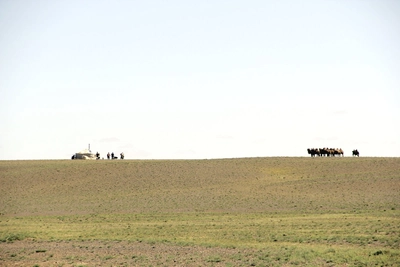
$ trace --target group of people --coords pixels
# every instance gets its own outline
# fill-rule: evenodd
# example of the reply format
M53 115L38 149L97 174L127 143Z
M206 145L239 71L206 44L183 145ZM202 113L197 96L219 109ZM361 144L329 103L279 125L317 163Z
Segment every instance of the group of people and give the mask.
M115 156L113 151L110 155L109 151L107 154L107 159L117 159L119 158ZM100 159L100 155L98 151L96 154L96 159ZM124 152L120 153L120 158L123 159L124 159L124 153L122 153Z
M109 158L113 159L117 159L119 158L115 156L113 151L111 154L108 152L107 157L107 159L111 159ZM124 159L124 153L122 153L124 152L120 153L120 158L123 159Z

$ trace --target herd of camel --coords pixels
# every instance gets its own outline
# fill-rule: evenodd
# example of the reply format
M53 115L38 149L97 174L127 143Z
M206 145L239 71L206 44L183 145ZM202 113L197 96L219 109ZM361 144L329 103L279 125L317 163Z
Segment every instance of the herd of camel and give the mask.
M340 148L308 148L307 150L311 157L320 156L334 157L335 156L344 156L344 153L342 149ZM359 157L359 151L356 149L352 151L352 155L355 156Z

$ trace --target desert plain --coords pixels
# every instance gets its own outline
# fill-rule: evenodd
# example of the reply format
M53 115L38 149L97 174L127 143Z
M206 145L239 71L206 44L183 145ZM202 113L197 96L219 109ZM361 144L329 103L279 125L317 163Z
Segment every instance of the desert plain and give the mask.
M360 157L268 157L263 158L208 159L198 160L48 160L0 161L0 266L400 266L400 158Z

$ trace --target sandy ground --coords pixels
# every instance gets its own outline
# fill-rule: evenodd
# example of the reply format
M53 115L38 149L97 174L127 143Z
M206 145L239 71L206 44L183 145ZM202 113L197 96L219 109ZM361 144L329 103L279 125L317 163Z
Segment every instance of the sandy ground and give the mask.
M0 243L0 266L39 266L43 267L50 266L257 266L255 251L248 249L244 250L224 248L213 248L190 246L180 246L165 244L150 244L135 242L86 241L76 242L69 241L53 242L40 242L27 240L10 243Z
M399 180L400 162L398 158L261 158L214 160L139 161L0 161L0 216L61 216L75 216L93 214L136 214L156 212L240 212L279 212L296 210L321 213L336 210L347 212L360 209L373 211L382 210L399 210ZM9 243L0 241L0 266L207 266L291 266L288 262L265 256L269 252L248 248L244 249L219 247L183 246L161 243L154 244L124 241L41 241L26 239ZM315 263L314 266L340 266L324 261ZM5 233L10 229L0 229L0 234Z

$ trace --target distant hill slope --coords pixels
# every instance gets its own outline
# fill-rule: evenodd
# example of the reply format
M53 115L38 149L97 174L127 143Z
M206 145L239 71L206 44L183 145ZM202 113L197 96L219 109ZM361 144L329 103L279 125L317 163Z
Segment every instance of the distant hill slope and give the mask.
M203 160L119 160L79 161L65 160L43 161L0 161L0 213L7 215L44 215L67 214L111 213L217 211L222 212L253 212L296 211L302 212L351 211L375 209L400 209L400 158L278 158L250 158Z

